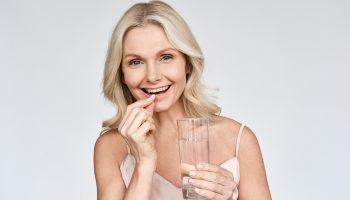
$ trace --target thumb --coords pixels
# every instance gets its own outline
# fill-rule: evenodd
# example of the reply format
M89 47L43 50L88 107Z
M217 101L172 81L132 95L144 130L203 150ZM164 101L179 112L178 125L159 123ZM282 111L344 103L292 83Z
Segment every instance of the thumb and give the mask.
M150 111L151 116L153 116L153 113L155 105L154 100L153 102L145 107L146 110Z

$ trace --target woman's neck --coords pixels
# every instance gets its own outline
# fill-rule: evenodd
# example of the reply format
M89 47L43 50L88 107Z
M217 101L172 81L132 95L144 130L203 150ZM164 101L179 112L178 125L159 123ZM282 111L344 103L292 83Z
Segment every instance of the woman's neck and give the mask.
M177 133L176 135L177 125L177 119L180 119L186 117L186 116L183 104L180 98L178 101L167 110L162 112L156 112L153 114L153 118L155 121L157 132L155 135L156 138L160 138L177 139Z

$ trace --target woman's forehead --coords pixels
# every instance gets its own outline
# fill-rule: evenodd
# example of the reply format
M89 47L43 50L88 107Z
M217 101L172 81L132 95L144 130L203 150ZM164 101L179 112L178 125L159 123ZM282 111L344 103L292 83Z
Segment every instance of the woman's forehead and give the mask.
M163 49L169 48L173 48L175 49L171 43L168 39L167 36L162 27L158 26L159 25L148 24L148 25L141 27L136 27L131 29L125 36L123 44L123 53L124 55L129 54L138 54L147 52L152 53L156 53Z

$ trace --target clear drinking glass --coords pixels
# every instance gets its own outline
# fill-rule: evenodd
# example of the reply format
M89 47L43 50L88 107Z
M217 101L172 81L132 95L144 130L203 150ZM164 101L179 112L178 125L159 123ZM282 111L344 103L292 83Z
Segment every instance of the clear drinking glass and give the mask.
M183 197L185 199L201 199L199 195L196 195L195 191L193 186L189 184L189 170L195 170L195 165L199 163L209 163L209 133L208 128L209 120L206 118L184 118L178 120L177 119L179 148L181 168L182 187Z

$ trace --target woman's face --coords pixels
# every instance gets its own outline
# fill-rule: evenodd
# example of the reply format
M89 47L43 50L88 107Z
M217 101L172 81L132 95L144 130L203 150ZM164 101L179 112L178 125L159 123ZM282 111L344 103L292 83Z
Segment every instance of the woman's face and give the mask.
M162 27L152 24L147 24L146 26L133 28L124 36L123 47L122 70L124 76L123 81L127 86L132 94L137 100L146 98L154 93L156 94L154 111L159 112L167 110L175 103L178 101L184 89L186 82L186 72L185 68L186 64L186 60L184 54L174 48L172 44L169 41Z

